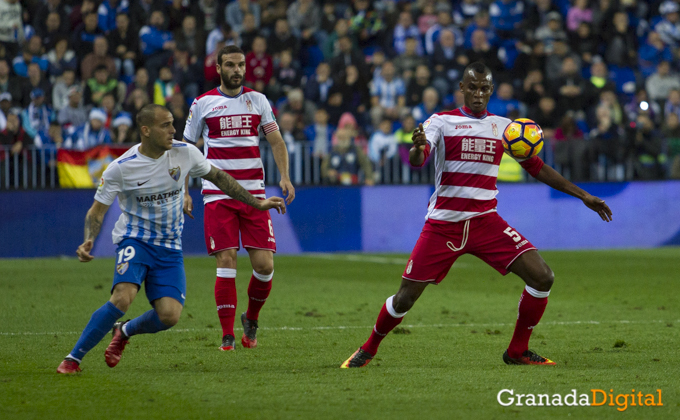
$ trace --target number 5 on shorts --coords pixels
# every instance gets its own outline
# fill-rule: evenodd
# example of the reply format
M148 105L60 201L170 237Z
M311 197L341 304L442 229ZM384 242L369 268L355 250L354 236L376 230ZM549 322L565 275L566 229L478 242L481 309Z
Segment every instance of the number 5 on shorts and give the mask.
M518 242L521 240L521 236L518 232L514 231L511 227L507 227L504 231L504 233L511 237L514 241L514 242Z
M135 254L135 249L131 246L127 246L119 251L118 254L119 255L118 259L117 264L120 264L125 261L126 262L134 258Z

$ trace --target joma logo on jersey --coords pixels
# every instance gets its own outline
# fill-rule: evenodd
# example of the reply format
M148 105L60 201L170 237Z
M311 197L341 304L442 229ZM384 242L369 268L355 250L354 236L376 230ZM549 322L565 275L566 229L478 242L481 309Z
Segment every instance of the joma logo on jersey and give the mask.
M212 112L223 109L227 109L228 107L225 105L221 105L219 106L213 107L211 111Z
M458 124L460 125L455 125L454 129L472 129L472 127L471 125L463 124L462 125Z

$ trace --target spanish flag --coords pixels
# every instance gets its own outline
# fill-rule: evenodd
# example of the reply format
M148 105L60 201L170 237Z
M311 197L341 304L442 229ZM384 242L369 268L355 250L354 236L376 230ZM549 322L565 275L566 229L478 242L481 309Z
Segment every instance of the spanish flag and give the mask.
M85 151L79 151L60 149L57 154L57 169L59 180L60 188L93 188L98 185L103 172L112 161L127 151L129 147L111 146L99 146Z

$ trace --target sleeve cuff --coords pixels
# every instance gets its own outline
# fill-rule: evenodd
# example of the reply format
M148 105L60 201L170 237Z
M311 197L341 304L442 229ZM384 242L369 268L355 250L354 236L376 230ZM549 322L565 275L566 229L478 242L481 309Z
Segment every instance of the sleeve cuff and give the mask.
M538 156L533 157L518 163L534 178L538 175L544 164L544 161Z

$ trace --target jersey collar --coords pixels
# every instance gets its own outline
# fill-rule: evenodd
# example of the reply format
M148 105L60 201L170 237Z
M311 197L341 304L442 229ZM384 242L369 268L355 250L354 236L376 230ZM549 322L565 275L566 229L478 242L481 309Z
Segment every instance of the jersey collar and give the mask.
M242 85L241 89L237 95L233 96L228 95L225 93L221 91L220 87L219 85L216 89L220 94L221 95L227 98L231 98L231 99L239 97L243 92L243 87Z
M483 112L475 114L471 109L466 106L463 106L459 108L461 112L462 113L466 116L471 118L480 119L484 119L487 115L487 113L486 108Z

